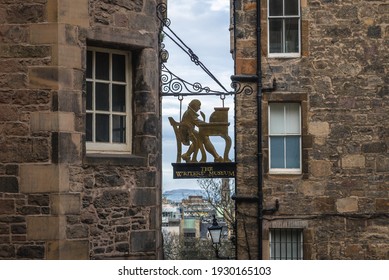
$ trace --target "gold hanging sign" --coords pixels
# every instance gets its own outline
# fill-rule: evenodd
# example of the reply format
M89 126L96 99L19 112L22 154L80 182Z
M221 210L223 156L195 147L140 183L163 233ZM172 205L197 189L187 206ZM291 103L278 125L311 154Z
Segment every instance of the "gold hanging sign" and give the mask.
M174 173L172 178L226 178L235 177L235 164L228 157L232 142L228 132L228 128L229 124L228 119L228 107L216 107L214 112L210 115L209 122L205 122L205 114L200 111L201 103L198 99L193 99L189 104L187 109L184 113L180 122L175 121L172 117L167 118L172 126L175 133L177 145L177 154L176 163L172 163ZM225 146L223 156L219 155L209 137L212 136L221 136L225 141ZM213 156L214 162L207 162L207 152ZM186 145L188 148L186 152L182 150ZM198 160L199 151L202 158Z

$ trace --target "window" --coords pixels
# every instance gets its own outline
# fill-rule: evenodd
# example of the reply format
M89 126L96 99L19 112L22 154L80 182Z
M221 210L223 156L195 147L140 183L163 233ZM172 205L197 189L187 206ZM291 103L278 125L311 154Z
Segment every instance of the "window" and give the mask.
M270 260L303 260L303 233L301 229L270 229Z
M187 238L195 238L196 237L196 233L194 232L184 232L184 237Z
M300 0L268 0L268 49L269 57L296 57L300 56Z
M296 103L271 103L269 106L269 169L270 173L290 173L301 174L301 113L300 104Z
M98 151L99 152L131 152L131 139L130 135L131 127L131 112L130 99L131 83L130 79L131 75L131 69L129 68L131 56L125 52L95 48L88 48L87 53L86 92L86 147L88 152Z

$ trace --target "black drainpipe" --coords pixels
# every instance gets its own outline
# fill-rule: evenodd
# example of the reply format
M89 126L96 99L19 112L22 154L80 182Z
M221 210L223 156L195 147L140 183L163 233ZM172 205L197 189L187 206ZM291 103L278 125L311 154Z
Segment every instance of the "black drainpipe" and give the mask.
M263 168L262 164L263 160L262 145L262 87L261 54L261 9L260 0L257 0L256 6L257 20L256 24L257 38L257 74L257 126L257 143L258 155L257 153L258 161L258 259L261 260L263 259L263 242L262 238L263 226Z

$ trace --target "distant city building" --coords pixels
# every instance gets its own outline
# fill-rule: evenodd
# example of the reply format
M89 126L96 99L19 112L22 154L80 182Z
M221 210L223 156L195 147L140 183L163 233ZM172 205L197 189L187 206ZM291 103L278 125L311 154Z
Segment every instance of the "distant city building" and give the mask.
M162 230L164 233L168 233L172 234L179 235L180 231L180 224L182 216L180 208L178 205L167 204L163 204L162 207Z
M183 199L181 204L182 206L182 210L183 218L195 218L200 219L203 217L207 217L216 211L215 210L202 196L190 196L186 199Z

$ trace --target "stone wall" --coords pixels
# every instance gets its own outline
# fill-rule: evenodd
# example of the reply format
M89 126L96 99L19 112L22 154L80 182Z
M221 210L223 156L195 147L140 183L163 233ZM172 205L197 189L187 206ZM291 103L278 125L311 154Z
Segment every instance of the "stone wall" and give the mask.
M304 228L304 257L308 259L389 259L388 215L389 211L389 158L388 154L389 136L388 40L389 33L388 18L388 4L384 1L301 1L302 11L302 54L301 58L285 59L267 58L266 0L261 3L262 17L262 81L264 87L272 87L272 78L276 79L276 90L263 93L262 104L263 163L264 181L263 186L264 208L273 207L276 198L280 203L280 209L273 215L265 215L263 238L264 258L269 256L269 228L286 227ZM302 109L302 127L303 169L301 175L280 175L268 174L268 144L267 111L269 102L300 102ZM248 96L241 95L237 97L237 159L238 163L237 192L244 195L257 196L257 176L246 176L257 172L257 118L256 95ZM236 74L256 74L256 39L255 34L256 8L255 1L238 1L236 35ZM242 214L238 220L238 258L255 258L258 246L258 210L247 203L238 203L238 213Z
M140 258L153 259L161 257L160 223L161 161L161 137L158 52L159 24L156 18L156 1L149 0L131 1L103 1L91 0L69 1L16 0L12 1L0 1L0 220L0 259L39 259ZM84 78L87 46L119 48L133 53L134 84L133 103L133 146L131 155L89 155L85 149L85 94Z

